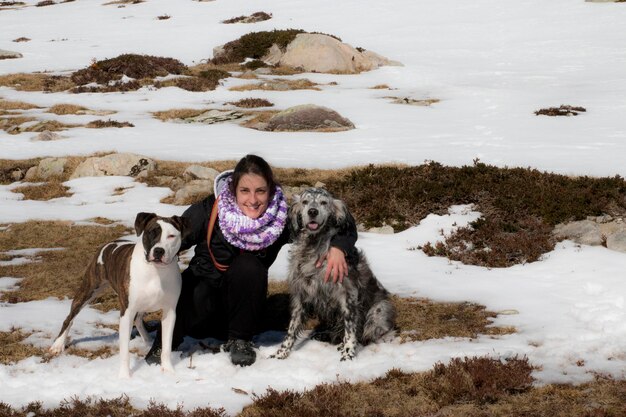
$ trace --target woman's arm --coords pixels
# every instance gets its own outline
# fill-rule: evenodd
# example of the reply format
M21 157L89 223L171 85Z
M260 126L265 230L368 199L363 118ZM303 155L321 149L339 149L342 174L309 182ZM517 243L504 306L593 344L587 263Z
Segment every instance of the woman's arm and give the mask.
M345 221L339 229L338 233L331 239L331 246L327 254L321 257L317 262L316 267L321 267L325 260L327 264L324 276L324 281L327 282L332 274L332 283L342 282L344 277L348 275L348 262L356 262L358 259L358 254L355 246L358 236L355 220L351 214L347 211Z

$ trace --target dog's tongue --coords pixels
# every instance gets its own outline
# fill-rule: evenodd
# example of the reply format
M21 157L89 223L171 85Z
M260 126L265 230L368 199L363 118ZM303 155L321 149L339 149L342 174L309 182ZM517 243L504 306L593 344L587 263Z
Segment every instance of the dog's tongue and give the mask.
M311 223L308 223L307 227L311 230L316 230L318 227L319 226L318 223L314 222L309 222Z

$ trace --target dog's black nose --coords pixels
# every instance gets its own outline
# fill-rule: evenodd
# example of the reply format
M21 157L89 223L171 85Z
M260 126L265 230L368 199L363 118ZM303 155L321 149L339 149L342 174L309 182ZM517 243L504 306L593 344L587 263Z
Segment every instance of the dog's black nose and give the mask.
M155 248L153 251L153 256L155 260L160 260L163 256L165 254L165 250L162 248Z
M310 208L308 211L308 215L313 218L317 216L319 213L318 209L314 208Z

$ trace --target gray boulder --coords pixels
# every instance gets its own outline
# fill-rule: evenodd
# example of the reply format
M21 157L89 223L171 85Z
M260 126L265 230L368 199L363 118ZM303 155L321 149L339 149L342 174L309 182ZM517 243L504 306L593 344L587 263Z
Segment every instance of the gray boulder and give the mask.
M354 124L348 119L343 117L333 110L325 107L310 104L306 105L301 105L289 108L273 116L268 122L264 130L273 131L341 131L354 129Z
M45 158L40 161L38 165L30 168L27 172L24 178L26 181L45 180L55 177L60 177L63 175L67 161L67 158Z
M63 139L63 136L55 132L50 131L48 130L44 130L44 131L35 136L30 139L33 141L51 141L56 140Z
M219 173L217 170L199 165L192 165L187 167L182 176L187 180L195 180L200 179L214 181L216 177Z
M287 66L301 69L308 72L337 73L343 73L352 74L375 69L385 65L402 65L373 52L355 48L328 35L303 33L297 35L293 41L287 46L284 52L277 47L272 47L262 60L271 65Z
M195 201L198 201L213 192L213 180L192 180L186 184L175 193L174 201L173 204L178 205L185 205L190 204Z
M557 225L554 230L553 233L556 238L563 239L569 239L581 244L594 245L601 245L603 241L603 237L598 223L590 220L583 220Z
M0 60L5 59L11 59L22 58L23 56L22 54L17 52L0 49Z
M626 230L619 230L607 236L606 240L606 244L607 248L613 250L622 252L626 252Z
M75 178L93 176L128 176L135 177L148 174L147 173L156 169L156 162L151 159L139 155L128 153L122 153L120 154L112 154L101 157L95 157L89 158L81 163L72 174L71 179Z
M227 110L225 111L212 109L205 112L199 115L182 119L175 120L176 122L183 123L196 123L211 124L230 121L240 119L244 117L244 113L238 111L232 110Z

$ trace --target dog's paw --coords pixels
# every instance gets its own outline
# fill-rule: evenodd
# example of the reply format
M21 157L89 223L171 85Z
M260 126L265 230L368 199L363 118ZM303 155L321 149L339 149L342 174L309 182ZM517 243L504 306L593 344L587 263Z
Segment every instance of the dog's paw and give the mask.
M341 361L352 360L356 355L356 350L353 344L347 344L343 345L342 343L342 348L340 349L341 357Z
M53 355L54 356L61 354L65 349L65 342L66 341L57 339L53 344L48 350L49 354Z
M171 365L167 366L163 365L165 366L161 366L161 372L164 373L175 374L175 370L174 369Z
M130 373L128 369L120 369L118 376L119 379L130 379Z
M281 348L274 354L270 356L270 358L275 359L286 359L289 355L290 351L286 349L283 349Z

